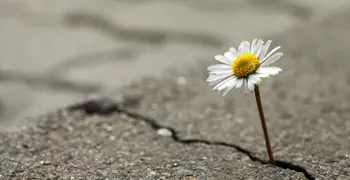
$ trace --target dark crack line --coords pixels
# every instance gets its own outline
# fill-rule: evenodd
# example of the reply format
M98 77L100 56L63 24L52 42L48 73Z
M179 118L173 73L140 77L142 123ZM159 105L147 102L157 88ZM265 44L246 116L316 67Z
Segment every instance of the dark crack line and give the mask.
M28 74L14 72L8 71L4 71L0 70L0 82L15 82L28 85L29 86L35 87L39 86L53 89L58 90L73 92L84 93L86 94L91 93L98 91L100 87L92 85L86 84L77 84L73 82L56 77L50 76L32 76Z
M98 115L105 116L110 115L114 113L123 113L128 116L146 123L154 130L156 131L160 129L166 128L172 132L171 138L175 141L179 143L186 144L196 144L194 143L202 144L220 146L228 147L233 148L242 153L246 155L253 161L258 162L262 164L269 164L268 161L264 161L264 160L258 157L253 155L253 153L248 150L237 145L224 142L220 141L211 141L200 139L183 139L178 136L177 131L173 128L168 126L164 126L160 124L155 120L151 118L143 116L144 115L136 113L125 109L126 104L122 103L118 104L111 100L105 99L91 100L68 107L68 111L82 111L88 115ZM275 165L280 168L292 170L298 172L303 173L305 177L309 180L315 180L315 178L304 168L298 165L288 162L284 161L276 160ZM128 103L127 101L124 102Z
M206 45L210 47L220 47L225 41L221 38L217 38L212 35L195 32L192 33L179 31L160 30L154 29L141 29L127 28L117 23L114 23L108 19L97 15L82 12L80 13L70 13L66 15L64 21L65 25L72 27L83 27L98 30L104 34L109 36L117 40L145 43L152 45L160 45L169 41L184 43Z
M101 64L109 62L120 62L133 61L139 54L136 50L134 46L133 48L117 49L108 50L97 52L83 54L72 57L66 60L62 63L56 66L51 74L62 74L68 70L76 68L88 67L92 67L98 64Z
M177 0L175 1L170 1L173 3L177 3L184 6L200 12L218 12L222 13L233 12L237 12L248 9L246 7L253 8L254 10L270 13L282 13L290 15L301 20L309 20L312 14L311 8L303 6L288 0L257 0L233 1L223 1L201 0ZM160 2L165 0L111 0L114 1L118 1L138 4L142 3L153 2Z

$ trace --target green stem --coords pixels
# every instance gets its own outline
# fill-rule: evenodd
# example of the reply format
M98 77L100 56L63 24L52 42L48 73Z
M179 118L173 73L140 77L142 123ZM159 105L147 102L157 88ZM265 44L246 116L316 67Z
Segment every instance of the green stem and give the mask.
M268 132L265 119L262 105L261 100L260 94L259 87L258 85L255 85L255 94L257 105L259 112L260 117L263 130L265 139L265 142L269 158L270 162L270 164L275 164L275 161L273 155L272 149L270 143Z

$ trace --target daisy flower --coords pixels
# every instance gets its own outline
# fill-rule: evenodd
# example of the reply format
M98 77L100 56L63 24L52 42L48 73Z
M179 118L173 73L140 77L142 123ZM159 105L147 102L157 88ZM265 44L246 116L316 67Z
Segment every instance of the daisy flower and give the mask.
M278 67L273 67L269 65L280 59L284 54L280 52L275 53L280 47L280 46L273 48L269 53L268 51L272 41L270 40L265 43L260 39L255 39L250 43L249 41L245 41L241 42L237 50L233 47L229 49L229 51L224 53L224 55L219 55L215 56L215 59L224 64L219 64L213 65L208 67L209 75L207 82L211 85L217 85L212 89L215 91L221 91L222 95L226 95L233 87L239 88L243 87L246 94L249 90L254 92L255 85L258 85L261 81L261 79L274 75L278 74L282 69Z

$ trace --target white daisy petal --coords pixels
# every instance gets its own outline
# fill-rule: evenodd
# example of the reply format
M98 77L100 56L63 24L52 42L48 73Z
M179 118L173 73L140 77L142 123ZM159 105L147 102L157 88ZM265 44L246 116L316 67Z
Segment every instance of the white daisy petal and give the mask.
M264 42L260 39L259 39L255 48L253 52L250 52L253 54L257 56L258 57L257 53L260 52L261 52L261 48Z
M219 87L224 83L225 83L226 80L230 78L228 78L222 81L217 84L215 85L217 86L213 86L215 87L211 90L216 91L218 87Z
M212 89L214 90L218 90L218 88L219 88L228 82L234 79L236 77L233 76L231 77L230 77L224 80L218 84Z
M221 70L228 70L232 68L231 66L224 64L215 64L217 65L212 65L207 68L208 71Z
M236 77L232 77L231 79L227 81L218 88L219 92L220 91L224 89L227 88L236 82L237 78Z
M265 46L260 46L256 51L254 55L257 57L259 57L264 47Z
M261 51L258 57L258 58L261 62L262 58L262 53L263 55L265 48L266 50L266 46L264 45L261 46Z
M236 86L239 81L237 78L236 81L235 81L227 87L227 88L223 90L222 95L225 96L232 88Z
M263 47L263 43L264 43L260 38L257 44L257 46L254 52L254 55L257 57L259 57L260 53L261 54Z
M278 53L277 53L273 55L261 63L262 66L267 66L280 59L284 54L280 52Z
M229 50L234 56L237 52L237 50L233 47L232 46Z
M245 53L249 53L250 51L250 42L247 41L243 41L240 46L242 46L241 49L242 50L238 53L244 54Z
M237 89L242 87L244 79L243 78L241 79L236 80L238 81L235 87L237 88Z
M243 46L242 43L238 46L237 53L235 54L240 55L242 54L242 50Z
M248 88L250 91L254 91L255 84L253 83L251 79L249 79L247 80Z
M252 54L255 50L257 44L257 40L259 39L254 39L251 44L251 48L250 51Z
M209 86L212 86L217 84L221 82L222 80L223 79L219 79L219 80L208 82Z
M208 72L211 74L217 75L221 74L225 74L229 73L232 74L232 70L216 70Z
M267 52L272 42L271 40L268 40L263 47L262 51L260 55L259 59L263 60L264 59Z
M235 58L236 60L236 57L230 52L226 52L225 51L224 56L230 60L231 60L231 64Z
M267 59L275 52L279 49L280 49L281 46L277 46L279 47L276 47L269 52L264 58L262 61L265 61Z
M269 77L269 74L255 74L261 78L265 78Z
M261 67L255 72L262 74L274 75L277 74L281 71L282 71L282 69L278 67Z
M260 76L253 74L249 76L249 79L255 84L259 84L261 80Z
M229 59L222 55L217 55L216 54L215 59L223 63L230 65L232 62L233 61Z
M208 77L206 81L209 82L211 82L224 79L224 78L228 78L227 77L232 75L232 73L228 73L226 74L214 75L212 74Z

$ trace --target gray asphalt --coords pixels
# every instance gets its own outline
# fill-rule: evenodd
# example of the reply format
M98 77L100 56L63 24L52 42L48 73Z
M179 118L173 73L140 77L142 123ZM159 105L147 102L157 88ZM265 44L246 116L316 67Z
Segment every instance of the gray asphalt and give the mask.
M273 39L275 45L281 45L285 56L277 65L283 68L283 73L263 82L261 92L273 149L278 160L277 166L270 166L265 163L267 159L262 133L253 94L244 96L242 92L234 91L224 98L212 92L206 83L206 67L214 62L211 57L204 57L197 61L196 65L183 70L172 71L157 79L150 78L121 89L110 91L109 100L85 102L36 118L32 126L26 126L17 132L2 133L0 143L0 166L1 178L67 179L227 179L264 179L268 180L325 179L345 180L350 179L350 98L349 50L350 34L349 9L332 16L324 21L305 25L264 39ZM171 136L164 137L157 134L161 128L169 128ZM120 100L115 99L121 95L125 97Z

